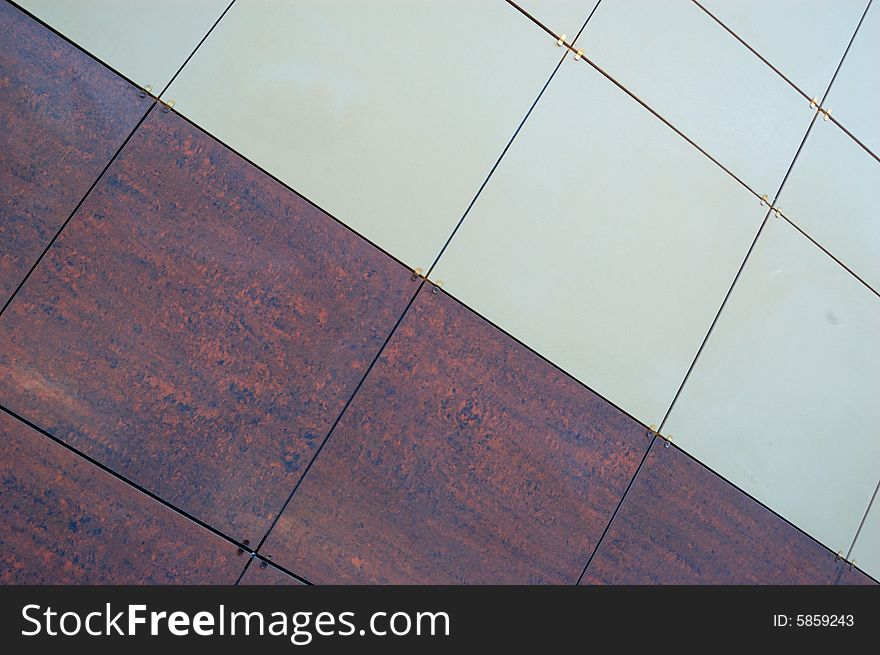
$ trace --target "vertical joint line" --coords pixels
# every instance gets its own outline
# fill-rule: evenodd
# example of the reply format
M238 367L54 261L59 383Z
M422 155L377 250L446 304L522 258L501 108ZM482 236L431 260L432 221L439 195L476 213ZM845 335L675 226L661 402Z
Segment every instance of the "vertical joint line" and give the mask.
M235 2L235 0L231 0L231 1L192 51L162 90L158 95L159 99L169 89L171 85L208 37L213 31L232 6Z
M640 471L655 443L660 430L652 432L654 433L643 456L631 479L630 480L602 533L575 584L575 586L580 584L611 526L624 502Z
M337 426L346 412L395 333L399 326L405 318L427 280L422 278L411 298L362 376L328 431L326 436L319 445L293 487L291 492L272 522L270 526L253 551L257 554L291 501L296 492L312 466L331 437Z
M98 175L77 203L69 215L64 221L23 278L0 310L0 318L11 304L32 274L66 227L101 180L135 133L139 130L140 126L156 105L156 100L154 99L132 130L125 138Z

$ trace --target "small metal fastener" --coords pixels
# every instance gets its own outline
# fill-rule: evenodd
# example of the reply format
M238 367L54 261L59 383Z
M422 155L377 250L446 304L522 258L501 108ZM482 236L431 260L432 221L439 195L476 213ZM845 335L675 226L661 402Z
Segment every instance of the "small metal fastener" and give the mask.
M574 59L576 61L580 60L584 52L583 47L576 52Z
M414 269L413 274L411 278L413 281L417 279L422 276L422 269L418 267Z
M557 41L557 46L561 47L565 42L566 36L567 35L564 34L560 35Z
M840 551L838 551L836 555L835 560L836 561L843 559L844 559L844 554L842 550Z
M175 104L175 100L171 100L166 102L164 101L159 101L163 103L163 107L162 111L167 114L174 106Z
M242 555L245 553L244 549L240 547L238 547L237 551L237 555L241 556Z
M777 207L773 207L773 211L775 215L777 218L781 218L782 217L781 208Z
M817 107L819 100L815 97L814 97L810 99L810 107L813 108Z
M152 91L152 85L149 85L149 84L142 88L142 89L139 93L139 97L143 98Z
M664 448L669 448L670 444L672 441L672 435L668 435L664 437L661 436L665 441L664 445Z
M268 567L268 563L264 560L262 560L260 566L261 569L265 569Z
M646 436L651 437L653 437L657 435L657 429L656 425L652 424L648 426L648 429L646 433Z
M855 568L856 564L856 560L854 558L850 563L850 571L851 571Z
M761 206L765 206L769 205L769 201L767 193L760 197L761 205Z
M826 110L823 110L823 120L827 122L830 120L830 116L832 112L831 108Z
M437 294L439 289L443 288L443 281L441 280L436 280L432 289L432 294Z

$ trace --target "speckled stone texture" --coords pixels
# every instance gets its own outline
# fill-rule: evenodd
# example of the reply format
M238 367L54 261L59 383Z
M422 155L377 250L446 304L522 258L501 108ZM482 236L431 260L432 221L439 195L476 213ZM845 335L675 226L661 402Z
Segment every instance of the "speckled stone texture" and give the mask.
M843 569L839 578L837 584L841 585L866 586L874 586L878 584L875 580L857 568L850 567L847 563L842 563Z
M313 583L575 583L649 443L642 426L539 358L451 298L425 285L261 550Z
M152 103L150 98L140 98L136 88L5 1L0 1L0 309L5 304L53 237Z
M303 585L302 582L273 566L261 561L254 561L248 568L239 584L244 585L271 585L275 586L292 585Z
M666 448L659 438L655 443L585 574L582 584L834 584L839 569L833 554L675 447Z
M0 414L0 584L233 584L246 561L238 555L235 546L114 477L4 412Z
M0 319L0 403L150 491L242 542L257 543L269 528L301 474L417 289L408 270L175 114L153 109Z

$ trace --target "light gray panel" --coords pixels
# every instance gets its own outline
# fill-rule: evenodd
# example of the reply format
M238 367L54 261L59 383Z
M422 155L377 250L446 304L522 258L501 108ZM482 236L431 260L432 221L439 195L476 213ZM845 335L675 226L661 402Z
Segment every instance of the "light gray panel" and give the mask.
M832 110L832 114L851 132L875 154L880 154L880 75L878 69L880 56L880 3L874 2L868 10L850 49L833 84L825 105Z
M598 0L515 0L517 4L547 27L559 35L565 34L570 43L584 24L593 8L598 4Z
M587 56L711 154L760 195L773 195L778 188L813 115L809 102L750 52L690 0L603 0L579 40Z
M678 445L836 552L848 550L877 482L880 465L880 413L876 402L880 379L880 302L877 297L782 219L771 217L675 406L664 429Z
M777 203L791 220L876 290L880 290L880 163L855 142L833 123L817 120Z
M159 93L165 87L228 5L230 0L152 0L145 2L138 0L18 0L22 6L80 46L141 86L152 85L154 93Z
M824 95L867 4L865 0L698 0L700 4L739 36L810 97L820 98Z
M659 425L726 293L766 211L747 190L583 61L568 59L561 68L432 273L455 296L642 421Z
M175 108L408 265L428 269L562 55L552 38L503 0L475 2L468 0L362 0L356 3L345 0L238 0L174 83L167 96L178 101Z
M875 499L866 516L865 521L856 540L850 558L863 570L876 578L880 578L880 500Z

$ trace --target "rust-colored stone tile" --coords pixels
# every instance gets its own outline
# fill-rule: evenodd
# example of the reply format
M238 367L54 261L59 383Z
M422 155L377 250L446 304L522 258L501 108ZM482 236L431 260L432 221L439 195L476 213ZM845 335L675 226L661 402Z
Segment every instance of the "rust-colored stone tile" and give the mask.
M277 568L263 561L254 561L248 568L240 582L241 585L303 585L301 581L291 576Z
M675 447L666 448L658 438L585 574L582 584L833 584L839 569L833 554Z
M317 583L575 583L648 445L643 427L442 293L434 294L426 284L268 538L263 550L279 563Z
M838 581L836 583L840 585L871 586L879 584L875 580L857 568L844 564L844 568Z
M114 477L5 413L0 413L0 584L232 584L244 563L235 546Z
M238 540L257 543L267 531L293 487L417 288L409 271L173 113L154 108L0 319L0 402L138 484Z
M55 234L153 101L138 96L138 90L96 61L66 42L7 2L0 2L0 168L0 308L4 305Z

